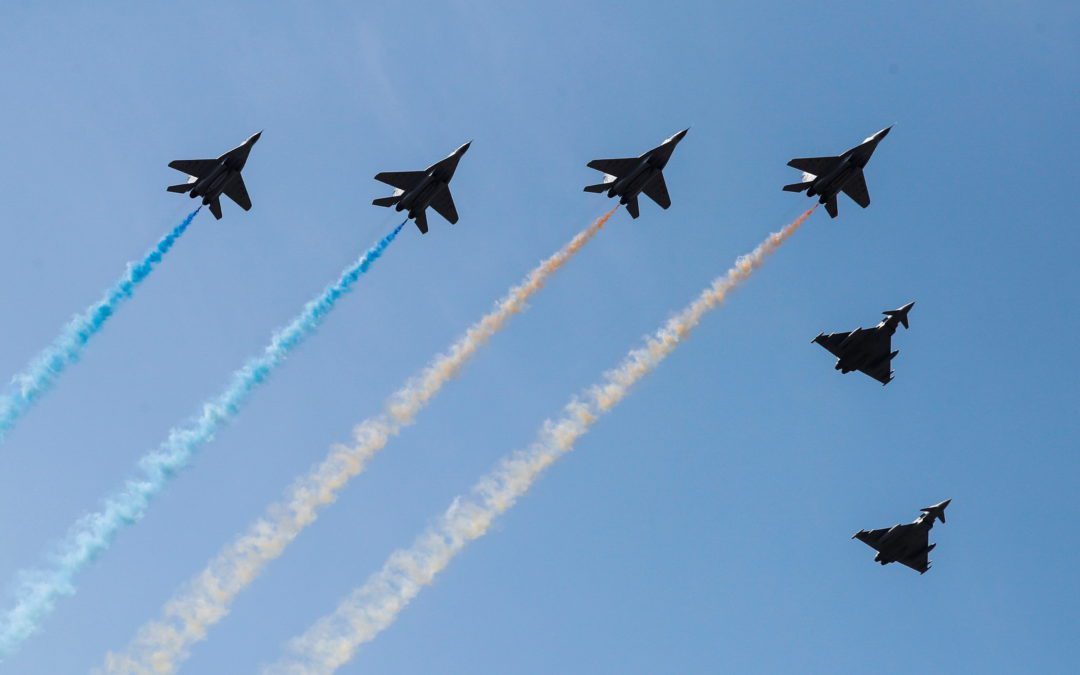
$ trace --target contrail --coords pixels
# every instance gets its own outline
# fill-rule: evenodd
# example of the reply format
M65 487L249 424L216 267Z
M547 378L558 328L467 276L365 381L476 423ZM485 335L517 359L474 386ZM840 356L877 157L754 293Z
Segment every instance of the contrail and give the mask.
M149 250L141 260L129 264L125 275L106 291L102 298L68 323L50 345L35 357L24 371L12 377L11 392L0 397L0 444L21 417L55 382L68 366L76 362L92 337L101 330L122 302L131 297L137 287L145 280L184 233L202 206L189 214Z
M601 382L570 402L559 420L545 422L537 440L526 450L516 452L503 459L492 472L477 481L468 497L455 499L448 510L407 549L395 551L380 570L346 598L335 611L316 622L309 630L289 643L289 655L265 671L274 674L329 674L352 659L357 649L391 625L398 615L468 543L486 534L495 518L508 510L556 460L574 448L574 444L604 414L625 397L631 386L658 366L698 324L704 315L724 301L728 293L748 278L813 212L813 207L777 233L773 233L749 255L739 258L724 276L717 278L698 298L653 334L643 347L631 351L615 369L605 373Z
M472 325L445 353L435 358L423 371L390 397L384 412L361 423L355 428L353 446L336 445L322 463L294 482L280 502L271 506L246 532L220 552L199 575L190 581L165 605L161 618L142 626L124 653L106 655L105 671L111 673L174 673L195 643L205 638L207 631L227 614L233 600L316 518L320 509L332 503L351 478L360 473L369 461L395 435L414 420L417 414L495 333L514 315L525 309L528 300L599 231L615 211L614 207L578 234L560 250L532 270L523 281L508 292L489 313Z
M151 502L181 470L187 467L200 447L213 439L215 433L236 415L249 396L327 317L336 304L383 253L404 226L404 221L343 272L338 280L310 302L287 326L275 332L263 352L234 373L224 391L204 403L200 412L185 426L174 427L163 444L140 459L137 476L129 479L122 488L106 498L101 510L81 517L56 546L45 568L20 571L16 584L14 605L0 617L0 659L12 654L22 642L39 628L59 597L74 593L74 578L108 548L118 531L140 520Z

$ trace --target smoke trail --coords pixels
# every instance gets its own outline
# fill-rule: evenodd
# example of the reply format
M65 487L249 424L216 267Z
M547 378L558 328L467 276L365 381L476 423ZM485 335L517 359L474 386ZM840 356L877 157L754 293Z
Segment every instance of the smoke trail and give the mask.
M509 509L557 459L573 449L574 444L606 412L624 398L631 386L658 366L698 324L705 313L722 303L729 292L748 278L813 212L813 207L783 229L771 235L749 255L739 258L727 274L716 279L700 296L651 336L643 347L631 351L615 369L604 374L601 383L588 390L585 397L572 400L559 420L545 422L537 440L526 450L515 452L501 461L494 470L475 484L469 497L455 499L448 510L407 549L395 551L378 572L347 597L333 613L321 619L288 646L292 654L268 669L269 674L331 673L351 659L357 649L392 624L398 615L469 542L485 535L495 518Z
M34 358L25 370L12 378L12 391L0 397L0 444L21 417L54 383L67 367L77 361L90 339L101 330L122 302L130 297L138 286L143 282L184 233L202 206L191 213L152 247L140 261L129 264L125 275L110 288L99 301L71 320L49 346Z
M234 598L254 580L268 563L279 556L294 538L317 518L319 509L333 502L350 479L361 472L369 460L399 431L414 420L416 415L489 339L514 315L522 311L531 297L596 234L614 213L614 208L577 235L559 251L536 267L521 284L512 288L489 313L472 325L446 353L437 357L419 375L390 397L386 412L356 426L353 446L336 445L326 459L290 486L283 501L270 507L265 515L215 557L206 568L165 605L162 617L143 626L124 653L106 655L106 671L112 673L174 673L195 643L205 638L208 629L226 615Z
M217 431L237 414L249 396L325 319L338 301L384 252L404 226L403 222L342 272L339 279L306 305L301 313L285 327L275 332L262 354L250 360L234 374L224 390L204 404L200 413L185 427L173 427L163 445L139 459L138 476L128 480L122 489L107 497L101 509L78 520L59 543L46 568L21 572L15 589L16 603L0 619L0 658L8 656L39 627L59 597L74 593L74 577L107 549L118 532L140 520L151 502L180 470L188 466L197 450L212 439Z

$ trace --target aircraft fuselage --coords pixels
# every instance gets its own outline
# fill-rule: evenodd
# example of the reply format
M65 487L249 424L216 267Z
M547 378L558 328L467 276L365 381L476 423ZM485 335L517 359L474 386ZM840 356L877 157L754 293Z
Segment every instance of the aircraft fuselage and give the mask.
M835 169L828 173L815 179L807 192L808 196L820 195L820 202L824 203L841 192L851 177L865 168L877 145L877 141L870 141L847 151L841 157L841 161Z
M876 355L875 350L871 348L877 333L883 331L890 336L894 334L899 322L898 318L890 316L871 329L856 329L837 347L844 352L836 363L835 368L845 373L857 370L869 370L886 361L891 361L898 352L888 352L882 355Z
M395 210L400 211L407 210L410 217L414 217L418 213L423 212L430 204L440 190L448 187L448 181L441 178L436 171L430 171L415 187L403 193L400 200L395 206Z
M612 182L612 186L608 192L608 197L613 197L617 195L621 197L620 203L624 204L639 195L649 183L662 173L662 167L653 166L648 159L642 159L639 165L629 174Z
M931 529L933 525L933 519L925 516L921 516L914 524L914 528L901 528L897 526L892 527L878 542L878 552L873 560L883 565L890 563L919 557L924 553L929 553L937 544L922 545L920 533Z
M227 162L222 161L209 173L195 182L189 194L190 198L202 197L204 205L220 198L222 194L236 178L240 172L227 167Z

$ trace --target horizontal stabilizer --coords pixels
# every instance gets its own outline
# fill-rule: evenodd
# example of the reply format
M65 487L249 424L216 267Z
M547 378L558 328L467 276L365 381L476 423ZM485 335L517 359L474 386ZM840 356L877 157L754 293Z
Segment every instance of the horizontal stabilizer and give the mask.
M167 191L177 193L185 193L191 190L194 186L194 182L189 182L187 183L169 186L167 187Z
M221 205L219 199L215 199L209 203L209 207L211 212L218 221L222 218L222 214Z
M835 195L834 195L825 202L825 206L826 210L832 218L836 218L838 214L838 210L837 201Z
M426 234L428 231L428 225L426 217L426 210L422 210L417 213L414 218L415 223L422 234Z
M375 199L372 203L377 206L384 207L390 207L398 203L401 199L401 195L395 195L387 197L379 198Z
M592 193L601 193L605 192L610 189L611 186L610 183L599 183L601 184L590 185L585 187L584 191Z
M802 192L808 189L813 183L813 181L805 181L807 182L796 183L783 186L783 191L794 192Z
M634 196L626 201L625 205L627 210L633 219L639 218L639 204L637 196Z

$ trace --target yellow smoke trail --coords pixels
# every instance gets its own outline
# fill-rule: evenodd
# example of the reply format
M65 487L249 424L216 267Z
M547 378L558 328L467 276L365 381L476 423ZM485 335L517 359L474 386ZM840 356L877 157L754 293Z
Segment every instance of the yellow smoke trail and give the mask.
M648 339L644 347L631 351L617 368L604 374L602 382L588 391L584 401L575 399L567 406L560 420L545 423L537 440L526 450L513 453L474 486L470 497L456 499L442 517L414 542L412 547L394 552L379 571L353 592L331 613L314 624L306 633L290 642L288 656L265 672L276 674L329 674L350 660L358 648L389 626L414 597L471 541L485 535L495 518L509 509L521 497L550 465L573 448L575 442L590 429L600 416L621 401L633 384L657 367L698 324L705 313L722 303L729 292L740 284L797 230L813 212L815 206L758 246L751 254L739 258L727 274L716 279L701 295Z
M532 270L522 283L512 288L489 313L473 324L459 340L389 398L385 412L363 422L354 429L352 445L336 445L323 461L293 483L282 501L275 504L241 536L227 546L164 606L161 617L143 626L123 653L107 653L104 669L106 673L173 673L188 655L193 644L205 638L209 628L225 617L234 598L249 585L270 561L278 557L296 536L315 520L321 508L332 503L342 488L404 427L413 422L417 414L495 333L512 317L526 308L528 300L563 266L595 236L614 213L616 206L579 233L564 247Z

